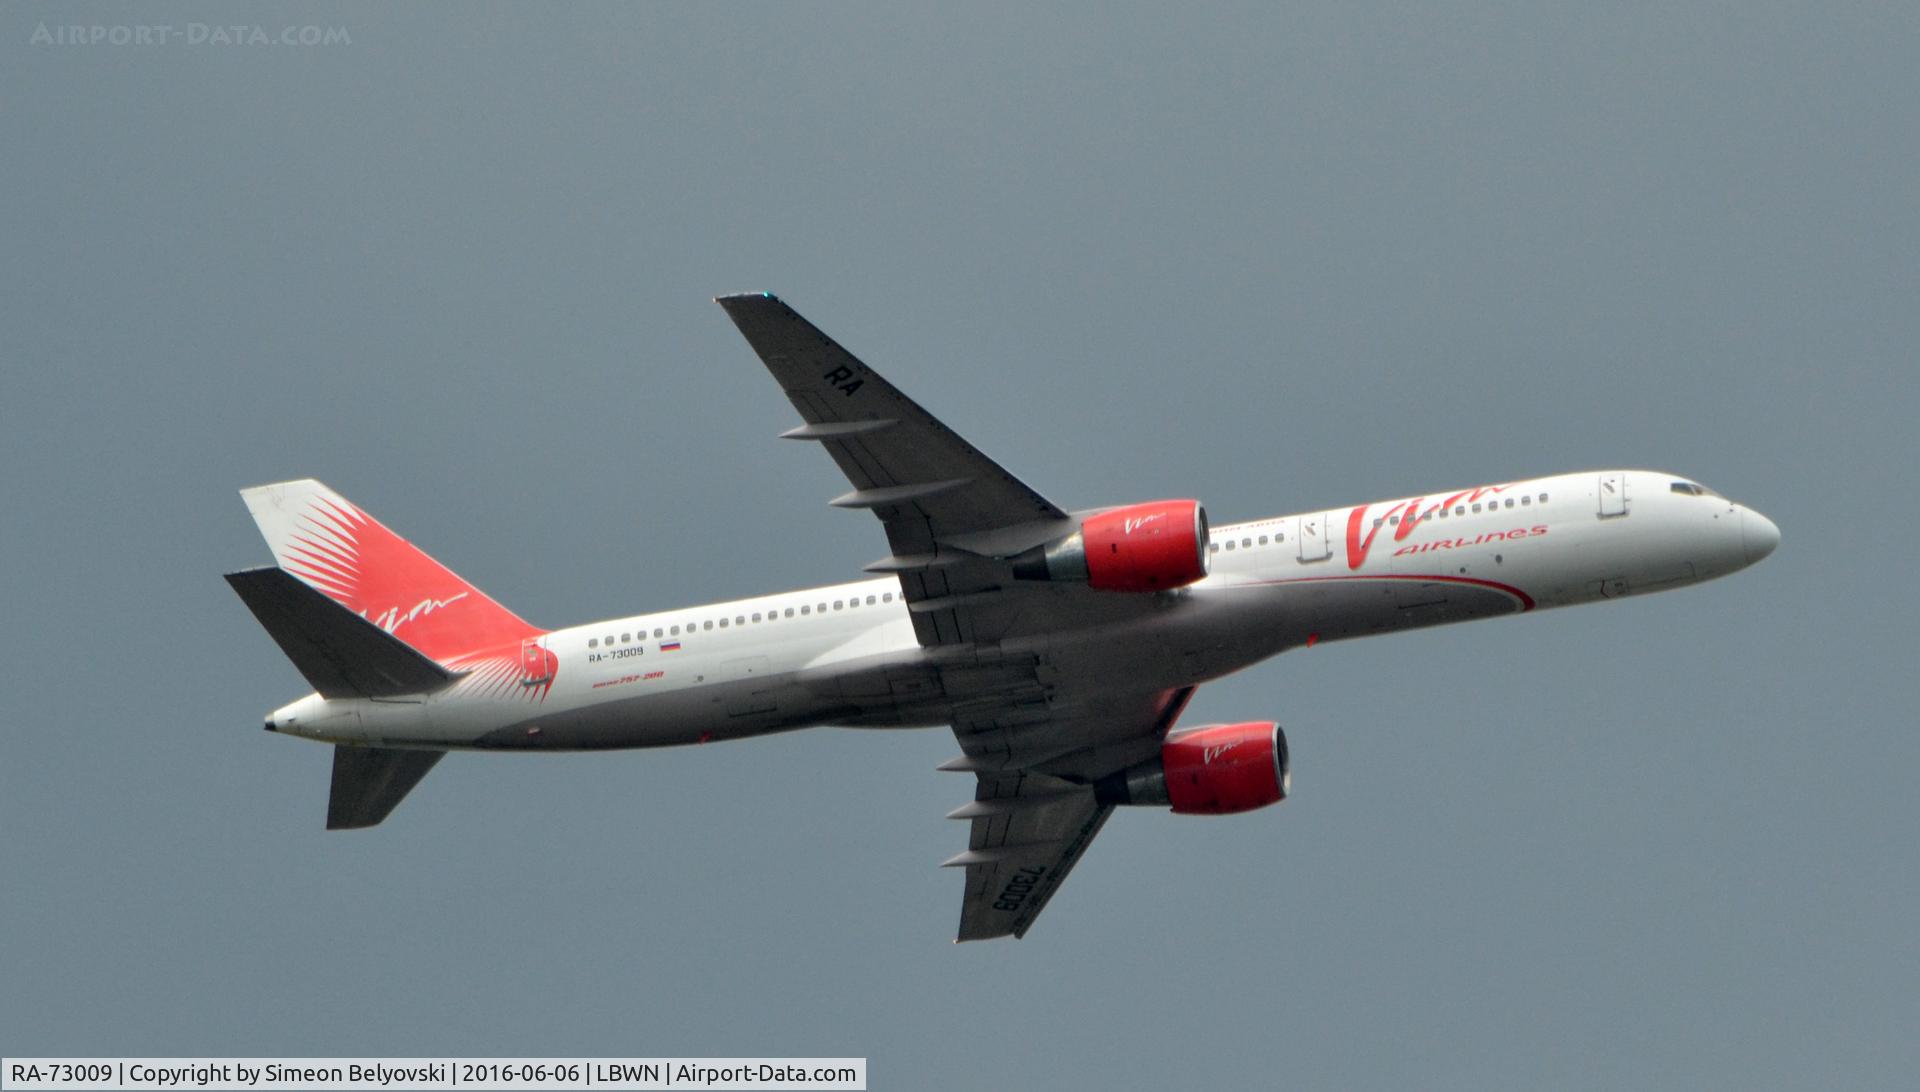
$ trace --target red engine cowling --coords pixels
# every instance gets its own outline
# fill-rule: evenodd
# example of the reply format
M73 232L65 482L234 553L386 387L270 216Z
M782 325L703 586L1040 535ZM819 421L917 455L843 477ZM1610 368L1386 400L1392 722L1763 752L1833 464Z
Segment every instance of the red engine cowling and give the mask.
M1014 575L1023 579L1082 581L1097 589L1128 592L1149 592L1181 587L1202 580L1209 572L1208 525L1204 507L1196 500L1164 500L1131 505L1102 512L1083 521L1079 531L1053 543L1026 551L1012 559Z
M1096 784L1096 797L1106 803L1136 805L1169 805L1176 814L1233 814L1257 809L1284 800L1290 790L1290 768L1284 731L1272 721L1202 727L1167 737L1162 746L1160 756L1105 778Z

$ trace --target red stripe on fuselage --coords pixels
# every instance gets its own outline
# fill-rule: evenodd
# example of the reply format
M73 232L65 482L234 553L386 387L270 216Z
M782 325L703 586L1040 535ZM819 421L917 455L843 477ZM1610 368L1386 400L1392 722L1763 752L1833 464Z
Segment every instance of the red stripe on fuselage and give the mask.
M1334 581L1345 582L1385 580L1450 583L1479 587L1504 593L1512 596L1521 604L1523 612L1535 609L1535 602L1531 596L1517 587L1493 581L1468 577L1435 574L1431 575L1411 574L1370 574L1366 575L1302 577L1249 582L1256 585L1271 585Z

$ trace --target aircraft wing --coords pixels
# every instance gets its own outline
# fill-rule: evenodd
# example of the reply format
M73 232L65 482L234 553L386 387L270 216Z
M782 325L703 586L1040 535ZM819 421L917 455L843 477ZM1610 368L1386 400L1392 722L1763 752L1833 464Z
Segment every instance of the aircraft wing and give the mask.
M940 690L956 709L952 726L964 754L941 768L976 774L976 799L952 814L970 821L969 849L945 863L967 870L959 941L1025 933L1112 813L1093 788L1098 780L1154 755L1192 689L1095 699L1064 707L1051 691L1051 668L1039 654L1001 646L1003 640L1039 630L1126 621L1154 609L1154 597L1105 594L1078 584L1015 580L1007 557L1075 532L1079 523L975 448L770 293L717 299L783 388L805 423L782 435L821 443L854 487L833 505L872 510L883 524L892 553L866 569L898 576L920 644L930 652Z
M1076 527L1067 514L990 459L771 294L744 294L717 299L779 383L805 423L782 436L821 443L854 487L831 502L836 507L869 509L882 521L892 554L865 567L869 572L898 574L923 647L997 640L1009 635L1025 600L1043 597L1045 592L1013 585L1006 563L989 560L1070 534Z
M957 942L1006 936L1023 937L1113 811L1113 805L1095 802L1093 789L1031 774L994 779L981 778L974 803L957 810L951 816L972 819L971 848L945 862L950 866L965 866L967 877Z
M1093 782L1153 755L1193 692L1191 687L1144 697L1125 698L1064 714L1023 716L1017 707L981 712L956 722L953 728L965 754L941 768L973 771L977 779L975 799L948 816L971 821L969 848L944 864L966 869L967 877L957 941L1024 936L1111 814L1114 805L1098 801Z

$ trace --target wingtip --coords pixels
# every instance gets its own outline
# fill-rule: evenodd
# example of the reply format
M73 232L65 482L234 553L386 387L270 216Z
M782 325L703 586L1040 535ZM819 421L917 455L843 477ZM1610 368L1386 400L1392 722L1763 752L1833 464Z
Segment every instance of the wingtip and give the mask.
M763 291L759 292L752 292L724 294L714 297L714 301L724 307L730 304L763 300L775 302L780 302L777 296L770 292Z

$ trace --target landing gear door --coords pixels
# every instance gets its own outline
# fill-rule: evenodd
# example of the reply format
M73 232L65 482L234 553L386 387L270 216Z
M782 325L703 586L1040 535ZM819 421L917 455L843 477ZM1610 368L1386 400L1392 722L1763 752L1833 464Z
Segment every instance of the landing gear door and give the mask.
M1598 516L1602 519L1621 517L1628 514L1627 482L1625 474L1617 472L1599 474L1598 481Z
M1309 563L1327 560L1331 554L1330 528L1333 516L1327 513L1296 517L1295 526L1299 562Z

